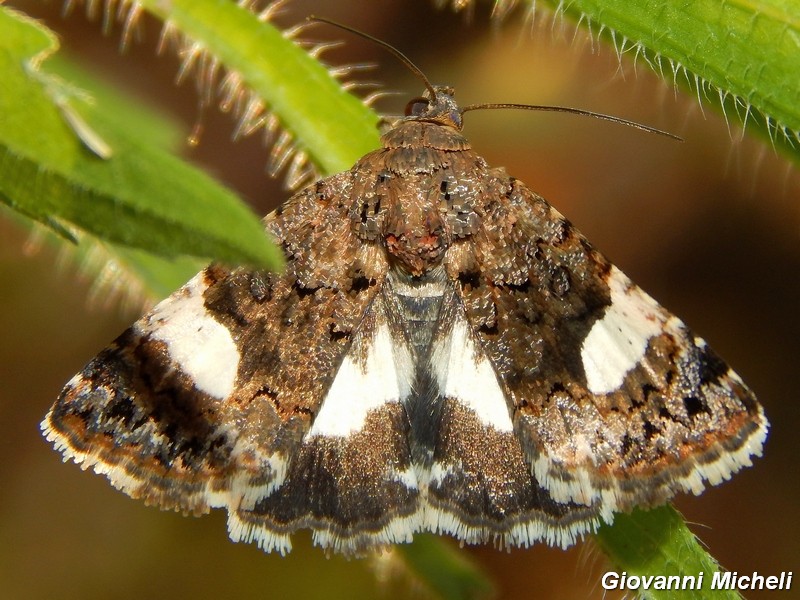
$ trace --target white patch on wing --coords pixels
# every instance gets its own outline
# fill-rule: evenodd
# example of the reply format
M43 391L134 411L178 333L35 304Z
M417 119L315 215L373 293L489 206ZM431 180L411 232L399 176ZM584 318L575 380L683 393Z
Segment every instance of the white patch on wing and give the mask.
M666 502L678 492L690 492L698 496L709 485L718 485L743 468L752 466L752 458L761 456L769 427L763 409L759 406L758 427L745 438L740 447L734 450L727 450L721 442L716 443L703 454L694 456L686 460L684 464L675 467L671 477L643 488L621 486L620 481L608 480L600 486L592 479L596 473L584 464L571 469L568 478L564 478L552 456L543 454L533 458L532 472L541 485L547 489L552 499L559 503L573 502L586 505L597 504L600 516L608 523L612 522L614 512L631 509L635 506L644 504L654 506Z
M387 324L382 319L376 326L371 337L355 340L340 366L309 432L306 437L316 436L344 437L361 430L370 410L376 409L389 402L400 402L410 394L414 368L413 359L403 339L394 340ZM362 360L356 355L360 345L366 345L366 359Z
M388 478L389 480L393 480L403 484L407 488L413 490L419 489L419 486L417 477L417 473L413 466L403 470L399 471L389 467Z
M731 476L742 468L752 466L752 457L762 457L763 448L770 426L762 409L759 405L759 412L758 416L759 426L757 430L752 433L741 447L732 452L722 451L717 459L697 466L697 470L700 476L712 485L717 485L722 482L729 480ZM699 494L703 486L699 490L691 489L695 494ZM729 370L729 375L734 373Z
M237 542L241 542L254 543L265 552L277 552L284 557L292 548L290 536L288 533L273 531L264 526L241 519L235 510L230 510L228 514L227 525L230 540Z
M221 488L216 490L214 485L206 485L207 505L218 508L227 508L231 510L252 510L256 503L270 495L282 485L286 477L288 469L288 460L284 455L277 453L266 455L247 447L246 443L238 439L232 453L232 458L241 464L222 484Z
M441 485L442 483L448 476L455 475L457 471L462 469L462 465L446 465L438 461L436 461L431 465L428 476L429 485Z
M208 508L226 508L230 511L241 509L251 509L258 501L274 492L285 480L289 462L280 452L266 455L250 448L247 443L239 440L234 447L231 458L238 463L225 478L207 478L193 490L180 495L181 505L185 510L197 513L207 512ZM63 456L63 461L72 460L84 470L92 469L95 473L106 476L114 487L134 497L142 496L155 498L159 504L166 495L160 495L155 488L148 488L147 470L142 470L134 457L116 461L101 455L90 445L86 451L76 448L70 439L52 425L52 409L40 424L40 428L44 435ZM76 387L83 382L80 374L75 376L68 386ZM153 444L162 444L158 436L152 434Z
M205 307L203 293L207 288L202 271L177 292L158 304L139 326L141 332L165 343L170 357L193 381L197 389L219 399L226 399L233 391L240 359L239 351L228 329L217 321Z
M505 432L512 431L513 427L506 399L499 385L497 377L487 358L476 346L464 316L458 315L448 336L435 342L430 361L441 395L458 401L466 407L474 411L482 424L493 427L496 431Z
M399 515L392 518L377 531L354 531L350 533L339 532L321 525L312 529L312 539L314 544L323 548L348 555L361 555L367 550L387 547L393 544L412 542L414 534L422 529L422 520L421 509L409 515ZM292 548L290 534L271 529L268 523L261 524L257 520L247 520L235 511L230 511L228 517L228 528L230 539L236 542L256 543L258 547L267 552L277 552L285 556Z
M449 534L466 544L479 544L492 543L499 548L509 548L516 547L527 548L543 540L549 545L565 549L573 545L586 534L596 531L600 524L600 519L596 517L582 519L569 523L548 522L546 518L531 517L515 523L509 523L508 527L501 530L491 526L469 523L457 514L428 505L423 510L422 530L437 534ZM613 520L613 514L606 520L610 524Z
M313 529L312 540L314 544L324 549L348 555L359 555L364 553L365 549L382 549L394 544L413 542L413 534L421 530L421 516L418 511L407 516L396 516L377 531L366 531L353 535L344 535L335 531L323 528Z
M645 354L650 339L664 330L664 311L653 299L636 286L620 271L616 267L612 267L608 281L611 294L611 302L602 318L596 322L582 344L581 355L588 388L593 394L605 394L615 391L622 385L625 375L641 361Z

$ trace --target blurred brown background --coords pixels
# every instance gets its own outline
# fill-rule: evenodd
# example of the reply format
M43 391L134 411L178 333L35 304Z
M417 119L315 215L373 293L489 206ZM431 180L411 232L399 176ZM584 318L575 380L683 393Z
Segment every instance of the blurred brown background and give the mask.
M503 101L569 105L612 114L663 128L687 138L682 144L622 127L574 116L506 111L469 113L465 131L477 150L546 197L635 281L704 336L757 392L773 425L765 457L733 480L698 497L681 497L675 502L714 556L728 569L742 573L800 571L797 458L800 403L795 380L800 354L800 177L768 145L728 131L722 118L658 80L644 64L620 63L612 47L593 45L571 27L523 23L519 10L502 24L488 22L488 8L479 6L472 18L434 9L430 2L328 2L293 1L280 22L292 24L311 12L334 18L393 43L415 60L434 82L452 84L463 103ZM57 269L53 252L24 253L26 233L0 219L0 452L0 598L123 598L160 597L393 598L412 592L375 579L372 563L324 557L302 534L289 558L265 555L252 546L227 542L222 512L196 520L146 507L111 488L105 479L63 464L38 433L38 423L68 378L139 315L135 312L90 310L85 303L89 281L76 276L72 268ZM59 2L6 2L42 19L61 36L64 51L181 122L187 137L198 115L193 85L173 86L178 61L172 55L155 58L158 23L142 22L143 42L118 53L119 27L108 38L78 10L64 20ZM466 550L495 580L500 598L602 598L598 577L606 568L585 543L566 552L542 546L508 553L480 547ZM257 212L265 214L288 196L263 174L267 153L257 136L233 144L231 119L212 110L205 115L202 143L183 152L249 200ZM380 49L344 34L320 28L314 37L347 40L346 46L325 56L330 63L380 61L380 68L369 75L404 95L379 102L378 109L396 114L422 86ZM748 598L767 598L767 592L750 592ZM772 592L785 599L796 592Z

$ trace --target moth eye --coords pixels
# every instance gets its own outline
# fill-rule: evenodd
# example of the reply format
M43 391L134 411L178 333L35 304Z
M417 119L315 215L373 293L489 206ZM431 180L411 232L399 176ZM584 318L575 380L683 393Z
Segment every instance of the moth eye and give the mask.
M430 103L427 99L421 97L410 100L406 106L405 111L405 116L420 116L424 115L427 111L429 107Z

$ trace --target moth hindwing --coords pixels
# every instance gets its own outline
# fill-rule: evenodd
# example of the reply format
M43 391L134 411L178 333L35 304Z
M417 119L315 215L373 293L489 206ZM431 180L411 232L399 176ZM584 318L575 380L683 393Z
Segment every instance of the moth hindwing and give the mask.
M466 542L526 547L538 541L565 548L619 511L662 504L680 491L695 492L726 479L760 455L769 424L750 390L706 344L613 266L545 200L474 153L460 131L451 90L438 88L427 96L428 108L402 120L382 138L382 148L363 157L352 169L308 186L266 219L266 229L285 249L287 269L278 274L212 265L138 321L69 382L42 424L43 433L66 457L107 476L117 489L161 507L196 513L225 507L231 537L284 553L291 549L290 533L309 527L318 545L351 555L410 539L420 531L444 532Z

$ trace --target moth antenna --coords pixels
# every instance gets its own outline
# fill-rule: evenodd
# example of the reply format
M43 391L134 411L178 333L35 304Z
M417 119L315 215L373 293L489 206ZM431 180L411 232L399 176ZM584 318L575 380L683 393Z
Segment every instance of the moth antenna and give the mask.
M474 110L487 109L517 109L542 111L561 112L582 115L632 127L646 132L661 135L679 141L684 141L683 138L662 130L618 117L586 110L569 107L541 105L534 105L510 103L490 103L486 104L474 104L461 108L461 114Z
M397 58L416 76L422 81L426 88L430 93L432 99L436 98L437 94L434 87L422 71L404 54L399 50L386 42L356 29L328 19L311 15L305 20L311 22L320 22L342 29L372 42L382 47L390 52Z

